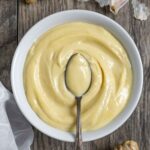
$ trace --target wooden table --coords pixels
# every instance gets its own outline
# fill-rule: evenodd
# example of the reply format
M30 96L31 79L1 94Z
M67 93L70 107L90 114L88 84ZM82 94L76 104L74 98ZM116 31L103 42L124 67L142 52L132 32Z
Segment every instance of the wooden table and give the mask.
M100 8L98 4L92 0L89 2L81 3L76 0L38 0L38 4L30 5L25 4L23 0L0 0L0 79L7 88L11 90L10 79L10 66L12 59L14 53L17 45L20 40L29 28L42 18L56 12L69 9L85 9L95 11L103 14L113 19L120 24L127 30L134 40L137 45L142 58L144 70L144 81L143 92L139 103L136 109L130 118L125 124L112 134L104 138L92 142L84 143L84 150L111 150L116 144L124 141L125 140L132 139L138 141L141 150L149 150L150 144L150 18L146 21L142 22L134 19L133 16L133 11L131 1L121 10L117 16L110 13L108 8ZM48 137L35 129L34 130L35 136L34 141L32 146L32 150L73 150L75 144L63 142ZM150 8L150 0L143 0L149 7Z

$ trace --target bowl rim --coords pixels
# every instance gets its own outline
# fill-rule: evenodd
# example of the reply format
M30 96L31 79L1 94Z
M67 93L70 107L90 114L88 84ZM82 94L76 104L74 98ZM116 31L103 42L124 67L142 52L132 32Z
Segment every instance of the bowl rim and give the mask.
M127 120L131 115L135 109L139 101L142 90L143 84L143 70L142 63L139 52L134 42L130 36L124 28L116 22L106 16L103 15L96 12L85 10L66 10L64 11L58 12L48 16L44 18L38 22L28 30L19 43L14 54L14 55L11 66L11 83L12 89L15 99L16 102L20 110L26 119L36 128L43 133L58 140L70 142L74 142L74 134L72 133L62 131L49 126L49 131L45 130L48 129L48 125L45 124L40 118L37 122L41 124L37 124L30 114L26 109L28 108L26 106L24 109L24 105L20 101L18 84L22 84L20 83L15 84L17 80L16 73L16 65L19 54L21 52L20 47L25 44L23 44L26 38L30 35L32 31L42 24L49 20L49 19L53 17L57 17L63 15L80 15L84 14L86 16L93 16L98 19L103 19L108 23L110 23L122 33L130 43L136 56L133 57L137 60L135 60L137 64L138 72L137 76L138 86L135 91L137 92L131 107L130 105L128 111L124 112L124 110L112 121L114 122L112 126L106 125L100 133L100 129L93 131L88 132L83 133L83 141L90 141L98 139L110 134L116 130L126 122ZM18 80L18 82L22 82L20 81ZM127 105L124 109L126 109Z

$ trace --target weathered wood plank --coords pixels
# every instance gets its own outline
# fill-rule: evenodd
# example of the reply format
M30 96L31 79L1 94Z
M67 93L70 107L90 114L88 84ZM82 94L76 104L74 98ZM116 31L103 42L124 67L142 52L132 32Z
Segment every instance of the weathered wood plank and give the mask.
M124 27L128 31L135 41L139 49L143 61L145 81L144 84L143 93L139 104L135 111L128 121L120 128L112 134L102 139L87 143L84 144L84 148L87 150L108 150L113 148L116 144L128 139L134 139L140 143L141 150L149 150L150 142L150 130L149 126L150 122L150 100L149 102L150 96L149 92L150 88L150 49L149 51L150 43L150 20L143 22L138 21L133 18L133 12L131 2L122 9L117 16L112 15L108 10L108 8L101 9L98 4L91 0L90 2L84 3L77 2L77 0L39 0L37 4L32 5L28 5L24 4L23 0L19 0L18 33L18 39L20 40L26 31L34 24L39 20L46 16L58 11L70 9L86 9L96 11L100 13L104 14L110 17L116 21ZM32 147L33 150L72 150L75 146L71 143L61 142L54 139L50 138L45 135L34 129L35 133L35 138ZM149 0L143 0L146 4L150 6ZM4 80L5 76L3 79Z
M3 84L10 89L11 89L10 82L10 66L13 54L15 50L17 43L17 0L0 0L0 82L1 80Z

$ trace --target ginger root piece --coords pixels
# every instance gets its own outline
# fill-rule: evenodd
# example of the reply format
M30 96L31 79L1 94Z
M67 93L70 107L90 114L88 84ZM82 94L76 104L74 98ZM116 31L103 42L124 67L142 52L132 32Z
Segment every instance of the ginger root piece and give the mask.
M35 3L37 0L25 0L26 3L29 4Z
M126 141L122 144L117 146L114 150L139 150L139 146L138 146L137 142L131 140L129 141L130 140Z

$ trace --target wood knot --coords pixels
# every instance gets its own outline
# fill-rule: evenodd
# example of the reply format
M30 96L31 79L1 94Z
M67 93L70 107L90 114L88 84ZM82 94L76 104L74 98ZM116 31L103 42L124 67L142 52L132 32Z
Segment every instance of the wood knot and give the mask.
M32 4L38 1L36 0L26 0L24 1L28 4Z

